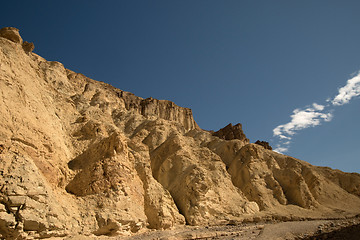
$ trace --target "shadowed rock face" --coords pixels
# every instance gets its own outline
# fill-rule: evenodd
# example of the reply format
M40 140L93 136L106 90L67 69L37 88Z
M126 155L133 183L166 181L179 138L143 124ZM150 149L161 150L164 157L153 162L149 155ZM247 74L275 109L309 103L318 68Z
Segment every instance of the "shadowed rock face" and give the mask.
M32 43L27 42L22 39L17 28L11 27L7 27L0 29L0 37L7 39L15 43L22 45L23 48L25 52L32 52L34 49L34 44Z
M263 141L258 140L254 143L264 147L265 149L272 150L272 148L268 142L264 141Z
M34 49L35 48L33 43L31 43L24 41L22 45L23 48L25 52L32 52Z
M233 126L230 122L230 124L214 133L213 132L213 136L216 136L222 139L229 140L238 139L248 143L249 141L246 137L246 136L243 132L242 127L243 126L239 123Z
M19 29L12 27L6 27L1 29L0 30L0 37L5 38L15 43L22 44L23 42L23 41L19 33Z
M201 225L265 218L286 219L336 217L352 216L360 213L360 174L346 173L328 168L316 167L300 160L273 152L266 145L250 144L242 130L241 124L229 125L213 134L199 128L194 120L190 109L181 107L169 101L150 98L144 99L67 69L60 63L47 61L25 47L17 29L7 28L0 31L0 154L0 235L4 239L27 238L29 233L36 238L61 237L74 233L102 235L129 235L148 228L163 229L182 224Z

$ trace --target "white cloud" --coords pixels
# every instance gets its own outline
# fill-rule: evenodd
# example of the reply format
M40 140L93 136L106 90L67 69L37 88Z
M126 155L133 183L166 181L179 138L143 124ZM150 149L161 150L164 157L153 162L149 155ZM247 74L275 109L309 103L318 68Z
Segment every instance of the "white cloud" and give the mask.
M328 122L332 120L334 106L340 106L350 102L354 98L360 95L360 71L355 74L353 74L351 79L347 80L346 85L342 87L338 90L338 94L333 98L326 98L327 105L322 105L315 103L303 109L295 109L290 117L291 117L291 121L285 124L280 125L273 129L273 135L279 138L279 142L274 150L275 151L280 153L284 153L288 151L291 143L292 137L297 131L305 129L310 127L314 127L319 125L323 122ZM324 111L324 110L330 107L330 110Z
M286 139L290 140L292 135L297 131L307 128L316 126L321 124L322 121L331 121L332 117L332 113L325 113L321 112L325 107L319 104L313 103L312 107L309 107L304 110L296 109L293 112L291 116L291 121L285 124L277 126L273 131L273 134L281 139Z
M282 154L288 151L288 148L284 147L278 147L273 150L274 151Z
M320 111L324 110L325 106L324 105L316 104L318 103L313 103L313 108L316 110Z
M343 104L349 103L349 101L353 98L357 96L360 96L360 71L357 75L347 81L347 84L343 87L339 89L338 94L332 101L332 104L336 106L345 105Z
M290 140L292 138L284 135L282 135L281 133L277 136L281 138L279 139L286 139ZM276 135L275 133L274 135ZM279 130L280 132L280 129Z

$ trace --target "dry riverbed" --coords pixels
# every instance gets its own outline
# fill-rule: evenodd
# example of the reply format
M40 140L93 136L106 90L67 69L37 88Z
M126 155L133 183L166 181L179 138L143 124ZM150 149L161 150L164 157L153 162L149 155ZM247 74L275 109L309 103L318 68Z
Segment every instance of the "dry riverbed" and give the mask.
M91 236L73 236L65 238L70 240L95 239L109 239L140 240L151 240L155 239L160 240L191 239L223 239L227 240L246 239L286 239L303 240L326 239L359 239L360 235L360 217L355 218L332 220L293 221L285 222L268 222L258 223L236 224L217 226L211 226L199 227L187 226L174 228L170 230L155 230L131 236L119 236L107 237L103 236L99 237Z

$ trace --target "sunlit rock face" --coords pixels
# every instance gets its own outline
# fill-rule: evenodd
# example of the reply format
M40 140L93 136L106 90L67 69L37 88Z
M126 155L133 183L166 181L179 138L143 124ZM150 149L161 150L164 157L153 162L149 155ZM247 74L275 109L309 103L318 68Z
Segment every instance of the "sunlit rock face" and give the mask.
M60 62L50 62L32 52L35 45L23 41L16 28L0 29L0 235L4 239L64 237L70 234L99 235L129 235L150 229L165 229L184 224L196 225L223 224L230 221L257 220L264 218L291 219L353 216L360 213L360 176L326 168L316 167L297 159L274 152L261 145L249 143L240 124L227 126L216 132L203 131L195 122L190 109L181 107L172 102L150 98L144 99L67 69Z

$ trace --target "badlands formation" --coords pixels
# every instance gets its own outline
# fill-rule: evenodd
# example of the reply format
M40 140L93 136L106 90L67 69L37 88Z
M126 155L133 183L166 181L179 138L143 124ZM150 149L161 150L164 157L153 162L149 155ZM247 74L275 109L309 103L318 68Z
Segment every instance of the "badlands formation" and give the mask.
M4 239L61 238L75 234L86 236L128 236L156 229L173 229L181 225L206 226L246 222L349 218L360 213L360 175L356 173L346 173L328 168L313 166L306 162L274 152L265 142L249 143L240 124L227 126L216 132L202 130L195 122L190 109L180 107L169 101L150 98L144 99L67 69L59 62L48 61L33 52L34 44L23 41L16 28L2 28L0 33L0 234Z

